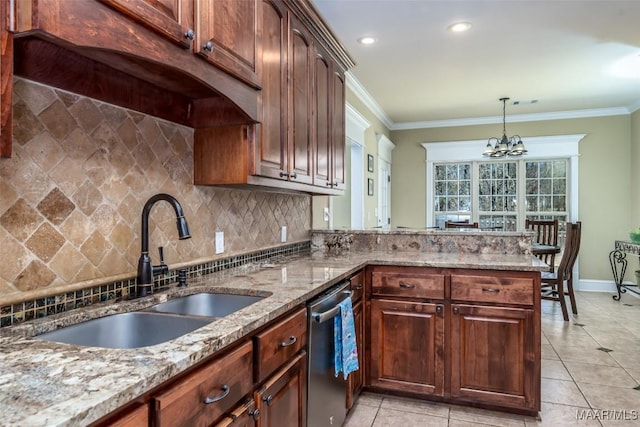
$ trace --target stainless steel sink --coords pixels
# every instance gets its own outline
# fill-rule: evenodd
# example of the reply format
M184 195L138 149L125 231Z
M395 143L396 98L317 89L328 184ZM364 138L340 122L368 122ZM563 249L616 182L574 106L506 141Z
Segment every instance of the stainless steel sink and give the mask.
M107 348L136 348L154 345L165 342L186 334L211 322L214 319L188 317L173 315L144 312L132 312L113 315L91 320L34 337L42 340L88 346Z
M208 317L219 318L223 317L257 302L264 298L264 296L256 296L232 294L210 293L200 293L174 299L151 307L144 311Z

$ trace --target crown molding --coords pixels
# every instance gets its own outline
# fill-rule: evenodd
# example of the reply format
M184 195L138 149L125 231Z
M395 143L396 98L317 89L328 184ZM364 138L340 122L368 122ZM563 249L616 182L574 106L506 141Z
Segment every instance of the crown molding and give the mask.
M382 108L355 77L348 71L345 73L347 86L365 105L388 129L392 129L394 123L386 114Z
M411 122L393 122L386 114L382 108L351 73L347 71L346 76L347 85L365 105L390 131L448 127L454 127L502 123L503 117L499 116L457 119ZM508 123L587 118L625 115L629 115L640 109L640 100L627 107L620 107L593 109L529 114L508 115Z
M509 115L507 123L557 120L583 118L604 117L608 116L627 115L632 112L630 107L615 107L609 108L567 111L529 114ZM413 122L395 123L390 130L403 130L428 128L451 127L502 123L502 116L487 117L431 121Z

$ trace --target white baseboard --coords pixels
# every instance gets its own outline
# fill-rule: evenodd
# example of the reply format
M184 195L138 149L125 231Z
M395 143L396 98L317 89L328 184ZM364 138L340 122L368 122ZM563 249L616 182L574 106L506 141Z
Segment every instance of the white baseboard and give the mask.
M616 286L614 281L610 280L600 280L584 279L580 279L574 289L578 291L589 292L608 292L613 294L617 294ZM633 282L629 281L625 281L624 284L636 284ZM632 295L640 298L639 296L631 292L628 292L629 295Z

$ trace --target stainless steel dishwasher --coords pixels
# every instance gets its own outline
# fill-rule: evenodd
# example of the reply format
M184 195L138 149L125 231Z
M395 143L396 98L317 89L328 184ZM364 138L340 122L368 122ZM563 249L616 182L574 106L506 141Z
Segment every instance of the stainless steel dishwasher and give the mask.
M346 403L347 381L343 379L342 373L335 377L334 348L334 317L340 314L339 303L352 295L348 281L335 286L308 303L308 364L307 427L317 427L342 426L346 416Z

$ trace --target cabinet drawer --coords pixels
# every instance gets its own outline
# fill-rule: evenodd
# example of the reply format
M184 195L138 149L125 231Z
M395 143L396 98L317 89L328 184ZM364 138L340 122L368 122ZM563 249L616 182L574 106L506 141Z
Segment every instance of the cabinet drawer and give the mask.
M372 273L372 294L375 296L388 296L440 299L444 299L445 294L444 275L436 273L431 273L415 269L406 268L399 272L375 269Z
M303 308L291 315L259 334L255 337L256 361L257 370L256 375L256 381L260 382L265 379L273 372L298 352L306 346L307 319L307 309Z
M353 293L352 298L352 303L354 304L361 300L364 293L364 272L361 272L351 277L350 282L350 289Z
M154 398L157 426L207 426L233 407L248 393L252 390L252 342L247 342L229 353L214 360L180 380L170 389Z
M534 298L535 282L533 278L519 277L509 277L474 275L451 275L451 299L459 301L480 302L487 302L534 305Z

